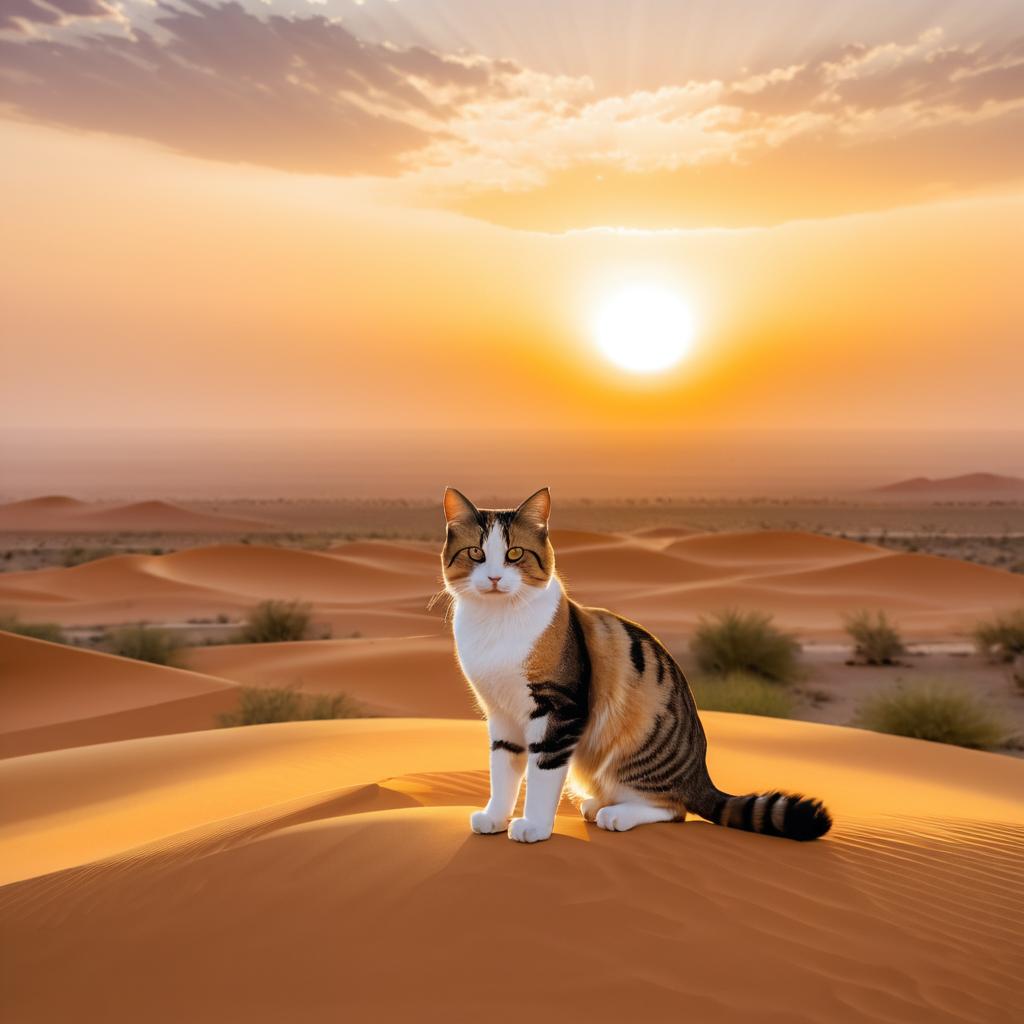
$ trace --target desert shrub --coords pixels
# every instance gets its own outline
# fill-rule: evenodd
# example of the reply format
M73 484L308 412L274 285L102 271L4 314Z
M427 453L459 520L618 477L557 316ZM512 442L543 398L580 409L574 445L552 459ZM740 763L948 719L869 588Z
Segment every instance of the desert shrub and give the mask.
M895 625L890 622L885 612L880 610L873 614L866 609L847 616L844 622L846 631L855 642L854 657L862 660L871 665L892 665L907 651Z
M294 641L309 639L311 635L311 604L295 600L289 601L269 600L260 603L248 612L239 638L242 642L253 643L264 643Z
M0 615L0 631L56 643L67 643L67 639L61 626L55 623L39 622L32 623L20 621L16 615Z
M1024 609L1018 609L977 623L973 634L976 647L980 653L994 661L1011 662L1019 655L1024 654Z
M180 639L166 630L142 625L136 625L114 630L108 634L103 645L108 652L118 656L160 665L175 665L178 661L178 652L181 645Z
M290 687L271 688L241 687L239 694L239 707L234 711L218 715L218 725L228 727L294 721L319 720L360 717L362 713L357 704L344 694L306 694Z
M973 694L941 680L926 680L909 685L900 683L875 693L860 704L853 722L856 726L874 731L978 749L990 749L1006 743L1007 735L996 714Z
M793 701L785 689L756 676L739 673L734 673L727 676L698 677L690 682L698 708L702 710L731 712L777 718L788 718L792 716Z
M116 549L109 547L99 547L93 548L73 547L66 550L62 559L62 566L67 567L72 567L92 561L111 556L117 553Z
M723 676L738 672L751 674L775 681L786 681L795 677L800 646L795 638L781 631L773 625L771 616L754 611L729 610L718 614L711 619L702 619L690 643L690 648L700 670L706 673Z

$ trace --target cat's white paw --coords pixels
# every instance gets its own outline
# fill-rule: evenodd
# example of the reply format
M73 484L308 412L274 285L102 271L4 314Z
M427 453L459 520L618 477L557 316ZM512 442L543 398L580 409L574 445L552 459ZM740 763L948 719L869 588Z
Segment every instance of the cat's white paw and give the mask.
M470 818L470 824L473 832L479 834L492 834L506 831L508 824L508 819L495 816L484 810L473 812Z
M525 843L531 843L545 840L549 838L552 832L552 825L542 826L521 817L512 820L508 828L508 837L512 840Z
M596 798L592 797L583 800L580 806L580 811L585 820L589 822L593 822L602 806L601 802Z
M639 825L671 821L676 818L676 813L671 809L635 802L615 804L603 807L597 812L595 820L598 827L611 831L627 831Z
M626 831L632 829L637 823L634 816L619 806L611 805L600 808L596 813L595 822L599 828L611 831Z

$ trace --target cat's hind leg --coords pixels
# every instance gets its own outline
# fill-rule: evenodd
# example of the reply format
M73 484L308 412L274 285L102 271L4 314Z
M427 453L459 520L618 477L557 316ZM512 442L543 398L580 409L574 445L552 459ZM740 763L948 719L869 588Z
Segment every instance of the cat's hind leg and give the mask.
M681 816L672 809L653 805L641 800L636 800L606 805L597 810L593 819L598 827L610 831L627 831L639 825L671 821Z

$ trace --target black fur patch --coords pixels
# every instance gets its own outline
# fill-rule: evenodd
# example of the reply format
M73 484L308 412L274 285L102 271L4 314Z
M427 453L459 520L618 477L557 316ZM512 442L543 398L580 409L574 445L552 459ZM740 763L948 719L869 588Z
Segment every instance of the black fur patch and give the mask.
M648 633L635 624L626 620L619 620L630 639L630 658L637 674L643 674L645 667L644 641L650 637Z
M547 717L544 736L529 747L531 753L538 754L537 767L544 769L560 768L568 762L589 718L592 666L589 652L576 606L569 602L569 629L554 680L528 684L535 706L530 719Z
M738 827L744 830L753 831L753 811L757 796L753 795L747 797L741 809L740 820Z
M803 797L799 795L788 795L782 834L787 838L799 841L809 841L819 838L827 833L831 827L832 821L830 814L819 800Z
M521 754L525 751L523 746L505 740L494 740L491 747L492 751L501 749L506 750L515 755Z

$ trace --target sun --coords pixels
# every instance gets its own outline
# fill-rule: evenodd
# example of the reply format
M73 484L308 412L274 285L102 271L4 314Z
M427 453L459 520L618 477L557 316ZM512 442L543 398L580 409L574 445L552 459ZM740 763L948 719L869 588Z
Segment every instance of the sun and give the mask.
M608 294L599 304L593 315L592 326L594 340L599 350L614 364L627 371L638 374L655 373L669 369L688 355L692 347L695 331L694 319L690 308L678 294L663 286L638 284L621 288Z

